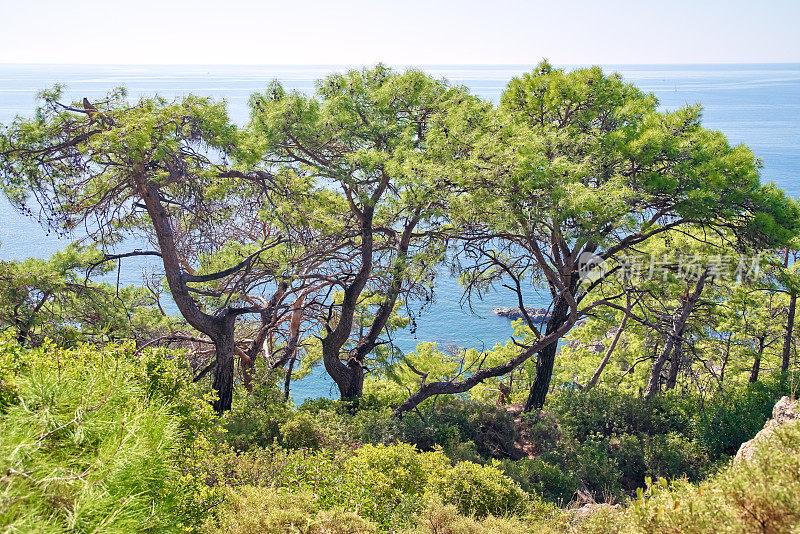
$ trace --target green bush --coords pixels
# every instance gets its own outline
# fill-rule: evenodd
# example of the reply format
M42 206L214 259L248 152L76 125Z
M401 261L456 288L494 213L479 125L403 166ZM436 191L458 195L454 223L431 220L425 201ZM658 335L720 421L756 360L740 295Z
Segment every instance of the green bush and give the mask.
M593 494L597 500L611 501L620 498L623 494L622 489L622 473L618 466L617 460L610 456L604 443L590 439L580 445L568 459L567 464L568 469L578 477Z
M367 445L356 451L356 455L347 461L347 477L359 486L355 493L360 494L359 513L371 519L384 528L396 528L408 525L412 517L422 509L426 492L432 479L451 469L448 459L440 450L429 452L420 452L414 446L406 444L398 444L393 446Z
M730 465L721 472L698 484L693 484L682 478L671 483L663 479L649 484L633 503L621 510L607 510L593 515L579 525L578 532L604 532L643 533L664 532L701 533L723 531L734 533L767 532L797 532L800 523L800 424L793 424L780 429L769 439L761 443L752 460Z
M289 418L291 412L288 404L285 400L282 392L277 389L275 380L276 375L272 374L270 378L256 385L251 394L240 390L234 397L234 402L231 410L226 414L225 435L226 441L237 450L247 450L252 447L265 447L280 439L280 428Z
M283 443L290 448L298 448L319 449L333 441L333 438L329 436L313 416L307 412L298 411L293 417L284 423L280 428L280 434L282 435Z
M719 394L711 399L698 413L695 419L695 425L699 440L713 455L734 455L742 443L750 439L760 430L771 415L774 404L784 395L789 394L789 388L785 377L769 377L765 380L728 391L725 395Z
M560 429L582 442L588 439L609 438L614 435L628 434L639 435L645 434L650 435L684 431L690 427L690 416L687 402L670 395L662 395L646 400L626 392L609 390L601 387L597 387L587 390L559 390L550 396L547 409L558 422Z
M450 504L444 505L440 498L432 497L422 512L416 519L416 528L404 532L404 534L519 534L527 533L546 534L560 531L558 519L551 517L546 518L536 517L500 517L490 516L481 519L461 514L456 506Z
M368 521L351 512L321 510L317 501L308 493L290 493L269 488L245 486L237 489L229 489L226 493L225 503L215 511L213 518L206 522L203 531L209 534L223 533L238 534L278 534L291 533L314 534L331 534L370 533L377 532L377 528Z
M452 398L433 406L429 406L421 410L421 417L417 414L408 414L398 423L396 440L413 444L422 450L430 450L437 445L443 447L446 452L453 451L455 457L478 460L492 458L520 457L520 453L516 448L517 429L514 423L514 417L503 408L488 404ZM459 444L472 442L478 456L474 458L465 458L465 450Z
M446 470L431 479L428 489L432 493L439 495L444 503L454 505L460 513L480 517L491 515L499 516L519 514L524 511L528 497L521 487L495 467L483 466L470 462L459 462L452 468Z
M562 505L569 503L579 488L579 479L574 475L563 471L560 467L548 463L538 458L530 459L524 458L516 461L505 460L498 464L498 468L502 469L504 474L519 484L527 493L539 495L545 500Z

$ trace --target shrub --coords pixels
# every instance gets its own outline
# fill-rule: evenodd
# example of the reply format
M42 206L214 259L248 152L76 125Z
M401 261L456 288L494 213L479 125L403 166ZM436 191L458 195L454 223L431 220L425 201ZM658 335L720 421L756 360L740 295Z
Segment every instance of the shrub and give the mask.
M615 459L610 457L603 442L589 439L576 449L573 456L568 459L567 466L586 486L593 494L596 500L610 501L622 496L622 487L621 482L622 474Z
M671 433L664 435L651 436L645 441L643 453L646 470L646 474L652 478L677 478L684 476L693 482L707 475L712 466L708 453L701 445L677 434Z
M437 445L455 453L463 458L464 450L457 444L472 442L479 458L504 458L521 456L515 445L517 432L513 417L503 408L488 404L452 398L435 406L429 406L421 410L422 418L417 414L407 414L397 426L397 440L413 444L422 450L430 450Z
M727 532L738 533L761 532L796 532L800 519L800 424L793 424L780 429L761 445L751 461L731 464L723 471L698 484L693 484L682 478L671 483L663 479L648 484L632 504L619 511L608 510L591 516L580 525L579 531L643 533L660 532L703 533L719 531L722 527Z
M684 431L690 427L690 419L685 402L670 395L660 395L647 400L626 392L614 391L599 387L586 390L560 390L551 396L547 408L553 415L562 430L581 442L591 438L609 438L614 435L629 434L637 435L646 434L650 435Z
M724 396L719 394L710 401L696 416L695 423L700 442L715 455L734 455L742 443L748 440L758 432L771 415L773 406L783 395L788 393L787 384L779 378L772 377L764 381L751 384L729 391Z
M234 402L232 408L226 415L225 434L226 441L237 450L245 451L252 447L266 447L280 438L280 426L289 419L290 409L282 394L275 385L275 374L271 379L263 381L254 387L252 393L234 395Z
M516 534L527 533L546 534L557 530L545 522L539 521L532 522L530 518L505 517L501 518L491 516L481 519L463 515L459 511L453 504L444 505L439 498L430 498L427 505L416 521L416 528L412 531L407 531L407 534L456 534Z
M269 488L246 486L227 490L225 503L215 512L214 517L205 524L203 530L208 533L253 534L281 534L285 533L328 534L373 533L378 529L368 521L351 512L343 512L339 510L325 511L321 510L313 496L307 493L289 493Z
M579 488L579 479L572 474L564 472L560 467L548 463L538 458L530 459L524 458L517 461L505 460L498 464L498 468L502 469L504 474L516 482L528 493L539 495L545 500L562 505L569 503Z
M460 513L480 517L491 515L499 516L524 512L528 497L521 487L495 467L483 466L470 462L459 462L453 467L432 478L428 490L439 495L444 503L454 505Z
M298 448L319 449L328 444L333 440L317 422L315 418L307 412L297 411L291 419L287 421L279 428L285 445L290 448Z
M450 468L450 463L441 450L429 452L419 452L414 446L401 443L393 446L367 445L356 451L356 455L347 462L347 477L359 485L358 511L384 528L394 528L407 525L413 516L422 509L427 488L431 479Z

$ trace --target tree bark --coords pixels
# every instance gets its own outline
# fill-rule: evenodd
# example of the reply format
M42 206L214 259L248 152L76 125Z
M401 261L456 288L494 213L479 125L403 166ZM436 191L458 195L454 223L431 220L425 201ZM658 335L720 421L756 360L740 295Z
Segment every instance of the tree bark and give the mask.
M354 400L362 396L365 371L364 362L366 357L374 348L391 315L400 292L407 268L406 262L413 232L419 221L418 213L408 218L395 248L397 254L391 273L391 282L367 332L349 352L347 362L343 363L340 358L341 349L349 338L358 299L371 275L373 267L373 222L374 208L366 207L362 215L362 241L361 266L351 285L346 288L338 325L322 339L323 359L327 371L339 388L341 399Z
M782 356L781 373L787 373L789 369L794 324L796 309L797 293L793 291L790 294L790 301L788 311L788 315L785 333Z
M533 356L555 341L564 336L574 325L574 320L569 316L558 330L541 338L532 345L524 349L513 358L500 365L479 369L459 382L452 379L427 383L427 374L421 374L421 382L418 390L416 391L393 411L392 417L401 417L403 413L412 410L428 398L439 395L464 393L488 379L506 375L524 363Z
M767 335L765 334L759 338L759 344L758 351L754 359L753 365L751 371L749 379L749 383L754 383L758 381L758 377L759 375L761 362L765 346L765 342Z
M216 361L214 372L214 378L212 387L218 396L213 405L216 412L220 414L231 409L234 385L234 371L236 355L235 346L235 316L226 316L222 325L222 330L217 337L211 337L214 342Z
M677 378L680 367L682 365L683 351L682 349L683 345L683 331L682 331L674 346L670 360L670 366L667 380L665 386L665 390L671 390L675 388L677 382Z
M555 357L558 347L558 337L539 352L536 363L536 375L524 407L524 413L542 409L549 389L554 367ZM565 298L559 297L556 302L552 314L545 331L545 335L554 333L565 323L569 313L569 306Z
M661 375L664 365L671 354L676 343L681 339L681 335L685 328L685 324L690 314L694 308L702 292L706 280L708 276L708 270L705 270L699 277L693 292L689 295L689 283L682 297L682 304L678 311L673 315L673 324L668 334L666 343L657 357L653 365L647 387L644 394L644 398L648 399L652 397L660 391L661 379Z

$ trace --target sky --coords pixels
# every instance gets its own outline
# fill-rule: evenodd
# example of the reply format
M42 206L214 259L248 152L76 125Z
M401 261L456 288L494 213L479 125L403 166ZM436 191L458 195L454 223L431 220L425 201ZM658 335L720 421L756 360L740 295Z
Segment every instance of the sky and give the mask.
M547 1L475 0L447 1L427 0L259 1L239 0L0 0L0 63L191 64L369 64L379 62L394 64L529 64L545 58L557 64L728 63L800 62L800 1L796 0L639 0L551 0Z

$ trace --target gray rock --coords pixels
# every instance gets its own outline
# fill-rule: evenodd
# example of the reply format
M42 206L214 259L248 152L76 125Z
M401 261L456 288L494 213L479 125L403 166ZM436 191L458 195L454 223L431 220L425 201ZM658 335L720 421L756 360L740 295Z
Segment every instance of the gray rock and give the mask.
M772 435L776 429L792 421L800 420L800 404L798 400L794 400L784 395L773 408L772 418L767 421L763 429L752 439L742 444L735 457L735 462L748 461L752 459L759 446L760 442Z

